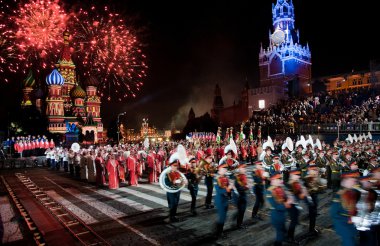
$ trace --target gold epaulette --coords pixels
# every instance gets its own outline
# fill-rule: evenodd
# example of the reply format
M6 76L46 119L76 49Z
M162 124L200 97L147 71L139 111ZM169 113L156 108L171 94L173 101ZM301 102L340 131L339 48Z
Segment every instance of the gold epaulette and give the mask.
M348 217L350 217L350 215L348 214L340 213L340 215Z

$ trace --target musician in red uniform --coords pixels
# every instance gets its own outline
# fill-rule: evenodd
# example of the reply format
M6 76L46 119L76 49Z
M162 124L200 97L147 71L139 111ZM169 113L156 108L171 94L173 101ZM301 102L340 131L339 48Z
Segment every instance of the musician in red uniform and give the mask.
M98 151L97 156L95 159L96 177L96 183L98 187L102 187L106 184L105 173L104 158L103 160L102 155L100 151ZM70 170L71 170L74 168L72 167Z
M238 194L236 201L236 205L238 210L237 215L237 228L240 229L244 229L247 227L243 226L243 220L247 205L247 193L249 193L248 179L246 173L246 164L241 164L237 167L237 171L234 176L235 183L234 184L236 188L236 190Z
M157 164L157 160L155 152L152 150L151 150L147 157L147 161L148 167L149 177L148 179L149 183L154 183L158 182L157 173L158 175Z
M55 143L54 143L53 139L51 139L49 145L50 148L54 148L55 147Z
M169 159L169 164L171 169L170 171L166 173L165 179L164 181L166 186L174 189L170 191L171 192L167 191L167 198L169 210L169 219L171 223L176 222L180 221L179 220L176 216L178 204L180 199L180 195L181 193L180 189L175 189L178 188L185 183L187 183L186 178L184 181L183 179L180 172L179 173L178 169L180 165L179 157L177 153L173 153Z
M110 154L110 158L107 163L106 167L108 172L109 182L109 189L118 189L119 187L119 183L118 166L119 164L115 157L115 155L116 154L112 153Z
M127 166L129 177L129 185L133 186L137 186L138 184L137 162L136 157L131 153L127 159Z

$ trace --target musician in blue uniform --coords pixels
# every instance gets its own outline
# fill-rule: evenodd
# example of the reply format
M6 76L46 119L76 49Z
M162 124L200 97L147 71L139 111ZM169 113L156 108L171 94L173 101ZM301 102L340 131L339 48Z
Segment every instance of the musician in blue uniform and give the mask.
M240 229L244 229L247 227L243 226L243 220L247 205L247 194L249 191L248 183L248 179L246 173L246 164L241 164L237 167L237 171L235 172L234 179L235 180L234 184L236 188L237 194L238 192L236 202L238 212L237 213L237 228Z
M337 234L341 237L343 246L352 246L356 245L357 237L357 231L352 221L352 216L355 216L357 214L357 210L356 205L360 198L360 192L354 188L357 184L357 178L361 175L357 172L346 172L341 175L342 180L341 183L341 188L334 196L330 209L330 215L332 219L334 228Z
M365 197L361 198L366 206L366 214L373 213L376 208L376 201L377 203L378 196L377 192L374 190L374 186L373 182L375 181L373 176L374 175L370 174L366 176L363 176L359 178L361 187L366 193ZM361 230L359 231L360 241L360 245L362 246L366 246L379 245L380 243L380 239L377 234L379 227L379 226L376 222L376 225L368 225L368 230Z
M290 207L292 203L292 199L287 196L283 185L282 176L281 172L278 172L271 175L271 185L266 192L266 196L268 201L270 205L271 213L270 211L271 217L271 222L276 231L276 239L274 245L276 246L281 245L284 240L284 236L286 231L285 225L286 219L287 208L291 208Z
M287 208L290 219L290 222L288 230L288 242L295 244L298 244L294 237L295 229L299 221L299 211L298 206L299 208L299 202L305 198L306 194L300 181L301 174L301 170L297 169L296 169L289 171L290 177L289 175L289 180L287 185L289 189L290 193L294 200L294 201L288 209Z
M232 183L226 175L228 166L229 165L225 163L218 166L218 174L215 179L215 186L216 194L214 200L215 198L215 204L217 209L218 219L217 217L216 232L216 237L219 238L223 236L223 229L227 214L230 194L233 187Z
M262 161L256 161L255 163L255 167L252 173L253 182L253 191L255 195L255 201L254 206L252 210L252 217L253 219L262 220L262 219L258 214L259 209L263 207L264 203L264 197L265 187L267 179L265 175L266 173L262 165Z
M283 168L282 164L280 162L280 156L277 154L273 155L273 157L272 161L273 161L270 167L269 168L269 173L270 175L276 172L281 172Z
M322 190L326 186L323 184L321 184L318 174L319 174L318 166L316 165L310 165L308 168L308 173L306 177L305 178L304 182L310 196L311 200L307 199L306 200L309 212L309 231L308 235L311 236L317 236L319 232L315 227L316 225L316 221L318 205L318 195Z
M205 201L205 208L207 209L211 209L215 207L212 203L212 196L214 187L213 182L214 176L216 172L216 170L215 166L213 162L213 156L212 152L207 151L205 155L205 158L200 161L200 168L202 173L205 177L205 184L207 188L207 193Z
M196 216L197 214L195 207L196 209L196 201L199 188L199 183L200 179L199 170L196 165L196 160L195 158L191 158L189 161L190 165L189 169L187 171L186 175L185 175L188 181L188 189L190 193L192 199L191 202L191 212L193 216Z

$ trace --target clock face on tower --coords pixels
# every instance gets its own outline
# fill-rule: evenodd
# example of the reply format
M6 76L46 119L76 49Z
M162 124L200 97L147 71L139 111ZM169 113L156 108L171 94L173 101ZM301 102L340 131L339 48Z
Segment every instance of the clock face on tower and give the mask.
M281 45L285 40L285 33L281 30L279 29L275 31L271 36L272 43L277 46Z

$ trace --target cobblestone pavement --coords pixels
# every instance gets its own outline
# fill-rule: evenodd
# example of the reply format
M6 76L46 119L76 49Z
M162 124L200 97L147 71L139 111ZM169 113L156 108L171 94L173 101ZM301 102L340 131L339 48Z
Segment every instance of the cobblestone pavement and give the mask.
M27 176L55 200L67 208L109 243L113 245L207 245L272 245L276 234L269 221L268 209L264 208L262 213L264 220L259 222L253 221L250 217L254 201L254 196L250 194L244 223L248 226L246 230L236 230L235 223L236 207L231 203L229 207L227 222L225 226L226 238L215 241L213 238L214 224L216 220L216 209L206 210L203 205L206 193L205 184L201 184L197 202L197 209L198 215L194 218L190 213L190 194L186 188L182 190L178 216L182 221L171 225L168 221L168 214L166 194L158 184L146 184L143 179L141 184L135 188L122 184L119 190L99 189L92 185L75 179L68 174L58 171L53 171L42 168L11 171L2 171L2 174L11 186L19 185L14 177L14 172L22 172ZM307 207L301 213L301 221L296 230L296 239L300 240L302 245L341 245L340 240L332 229L332 224L328 214L329 203L332 197L330 191L320 195L320 207L317 219L317 225L321 230L320 236L306 240L305 235L308 230Z

